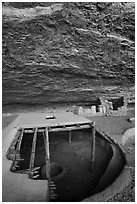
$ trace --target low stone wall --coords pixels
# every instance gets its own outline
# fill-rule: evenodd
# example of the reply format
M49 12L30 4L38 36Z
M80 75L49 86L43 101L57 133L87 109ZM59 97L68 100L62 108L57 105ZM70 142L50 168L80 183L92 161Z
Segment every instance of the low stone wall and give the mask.
M100 100L100 106L99 104L91 106L92 107L86 108L85 108L81 106L74 106L70 109L66 111L70 111L73 112L73 113L78 115L82 115L86 117L95 116L111 116L109 115L118 116L126 116L127 114L127 103L125 99L123 101L123 105L121 107L117 107L117 110L115 110L113 109L115 104L112 103L107 100L98 99Z
M126 116L127 114L127 108L123 106L119 108L117 109L119 110L110 110L110 108L108 112L105 108L105 106L103 110L102 108L102 111L96 112L96 106L91 106L91 108L84 108L80 106L74 106L70 109L66 111L70 112L68 111L75 113L73 114L82 115L86 117L95 116L111 116L109 115L118 116Z

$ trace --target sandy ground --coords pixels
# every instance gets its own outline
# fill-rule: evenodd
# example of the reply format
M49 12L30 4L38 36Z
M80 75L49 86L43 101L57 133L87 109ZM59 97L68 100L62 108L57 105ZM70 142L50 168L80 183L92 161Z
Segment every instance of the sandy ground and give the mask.
M135 116L135 109L132 107L133 108L129 108L127 116L119 117L115 116L101 117L90 117L90 119L95 121L96 125L96 128L104 132L112 137L120 143L122 143L122 137L125 131L129 128L135 127L135 123L133 122L128 122L128 119ZM132 138L127 141L127 142L123 147L125 151L126 155L127 162L126 167L127 168L129 169L132 176L132 180L130 184L124 188L122 192L120 192L112 198L107 201L116 202L134 202L135 200L135 141L133 137ZM18 115L18 113L14 113L10 114L3 114L2 119L2 128L4 128L10 124ZM61 111L62 109L63 108L56 110L57 111ZM44 111L43 109L42 112Z

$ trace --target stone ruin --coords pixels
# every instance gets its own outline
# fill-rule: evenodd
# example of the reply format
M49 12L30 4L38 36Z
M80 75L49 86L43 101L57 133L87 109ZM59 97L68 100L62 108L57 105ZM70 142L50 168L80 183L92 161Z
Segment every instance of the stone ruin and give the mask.
M98 98L95 103L95 104L87 108L80 106L74 106L70 109L66 111L72 111L74 114L81 115L88 117L93 116L111 116L109 115L118 116L126 116L127 114L127 100L123 97L119 97L121 98L109 100Z

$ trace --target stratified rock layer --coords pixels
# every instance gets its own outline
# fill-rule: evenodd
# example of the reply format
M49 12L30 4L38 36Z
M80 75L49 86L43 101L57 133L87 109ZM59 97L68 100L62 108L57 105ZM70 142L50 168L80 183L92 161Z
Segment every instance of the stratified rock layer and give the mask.
M104 96L109 98L116 96L118 97L124 95L128 98L128 101L134 101L135 58L135 3L131 2L123 3L118 2L116 3L73 2L69 3L41 3L35 2L31 3L23 2L19 3L15 2L3 3L3 20L2 24L3 28L3 47L2 51L3 55L3 104L43 104L67 102L88 102L97 97Z

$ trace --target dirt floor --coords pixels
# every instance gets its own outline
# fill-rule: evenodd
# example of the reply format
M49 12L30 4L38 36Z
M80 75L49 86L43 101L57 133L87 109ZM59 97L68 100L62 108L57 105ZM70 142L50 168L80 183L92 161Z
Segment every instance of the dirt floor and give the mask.
M106 133L116 140L120 143L121 143L122 135L126 129L130 128L135 126L134 122L128 122L128 118L133 117L135 116L134 109L135 108L131 108L128 110L128 114L127 116L119 117L115 116L101 117L90 117L90 119L95 121L96 125L96 128ZM132 176L132 180L130 184L124 188L122 192L120 192L110 199L106 201L117 202L131 202L135 201L135 156L135 142L133 138L131 140L130 138L124 147L124 149L126 154L127 162L126 168L129 168L130 171ZM19 114L10 114L12 115L3 114L2 121L2 127L4 128L10 124L18 115ZM53 155L53 162L55 157L57 156ZM54 146L53 144L53 148L55 148Z

